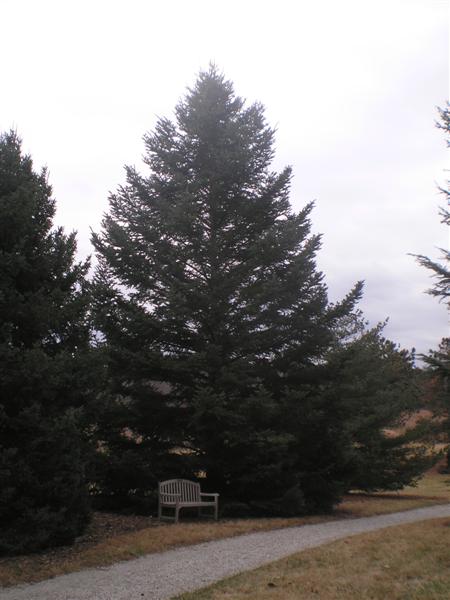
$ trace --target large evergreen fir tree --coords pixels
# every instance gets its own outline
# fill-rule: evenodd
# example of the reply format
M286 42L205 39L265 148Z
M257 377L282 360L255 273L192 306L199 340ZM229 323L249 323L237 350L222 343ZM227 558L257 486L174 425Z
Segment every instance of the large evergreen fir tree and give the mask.
M442 423L447 443L450 442L450 339L447 334L442 340L437 350L430 350L428 355L423 357L431 375L438 378L440 385L439 392L436 397L438 401L436 408L444 418ZM445 302L450 315L450 251L442 248L442 261L438 262L422 255L416 257L420 264L430 270L435 280L434 286L427 292ZM447 137L447 146L450 147L450 103L444 108L439 110L441 119L437 126L444 131ZM447 187L440 189L446 200L446 207L441 209L441 222L450 228L450 181L447 181ZM447 450L447 468L450 472L450 445Z
M87 315L88 297L85 288L85 279L88 263L75 263L76 242L75 234L65 235L61 228L52 229L55 206L45 170L39 173L34 172L31 158L22 154L20 141L15 132L0 135L0 513L0 553L31 551L47 546L70 542L85 527L89 514L85 477L86 449L80 430L85 424L82 407L86 405L89 386L88 354L90 331Z
M306 510L329 509L348 485L355 465L355 437L347 425L350 415L342 395L331 393L339 373L329 359L331 350L338 347L354 316L354 307L362 291L359 282L340 303L330 304L323 276L315 264L321 237L311 234L310 203L296 214L289 204L291 169L273 172L274 132L267 124L261 104L246 105L220 73L213 67L200 75L194 87L176 107L174 120L160 119L153 133L145 136L147 174L143 175L127 167L127 183L110 196L110 211L104 218L102 231L92 237L99 259L95 288L97 323L108 352L111 387L110 413L103 429L104 491L117 496L144 496L159 477L205 475L204 485L233 502L234 510L291 514Z
M163 458L180 461L178 468L206 472L207 485L236 500L268 506L292 488L299 489L307 504L329 504L337 495L339 441L322 406L314 414L314 386L318 385L324 356L333 341L339 320L351 312L362 288L359 283L339 305L329 304L326 286L314 260L321 238L310 233L310 205L294 214L289 203L290 168L278 173L272 171L274 131L266 124L261 104L246 107L227 80L213 67L200 74L198 81L176 108L175 121L160 119L153 134L145 136L147 175L142 177L134 168L127 168L127 184L110 197L110 213L104 217L103 231L92 238L99 260L96 283L98 325L110 350L112 388L116 399L111 408L118 427L105 432L111 465L139 463L146 454L147 484L152 473L156 479ZM305 407L286 419L295 389L296 405ZM316 439L312 440L310 422L316 418Z

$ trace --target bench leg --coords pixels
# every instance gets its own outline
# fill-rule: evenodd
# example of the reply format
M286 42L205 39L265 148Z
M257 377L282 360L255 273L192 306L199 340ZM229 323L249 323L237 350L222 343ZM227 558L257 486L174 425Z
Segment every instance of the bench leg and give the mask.
M158 520L161 521L162 513L162 507L160 501L158 504Z
M214 508L214 517L217 522L218 519L218 503L216 498L216 502Z
M175 523L178 523L179 519L179 515L180 507L176 506L175 509Z

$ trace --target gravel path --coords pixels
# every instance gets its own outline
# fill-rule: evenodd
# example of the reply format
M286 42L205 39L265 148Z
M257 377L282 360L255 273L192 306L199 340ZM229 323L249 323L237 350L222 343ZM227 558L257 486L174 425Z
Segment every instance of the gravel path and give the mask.
M4 588L0 592L0 600L167 600L179 593L194 590L239 572L251 569L305 549L317 546L341 538L390 526L434 518L450 516L450 504L358 519L340 520L319 524L295 527L245 535L176 549L103 568L93 569L61 576L35 584Z

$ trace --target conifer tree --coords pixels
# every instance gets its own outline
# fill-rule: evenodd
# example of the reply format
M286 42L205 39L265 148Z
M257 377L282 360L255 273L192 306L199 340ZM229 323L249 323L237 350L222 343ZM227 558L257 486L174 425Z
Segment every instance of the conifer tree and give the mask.
M441 249L443 262L436 262L425 256L419 254L416 258L420 264L430 270L435 278L435 285L427 293L437 297L446 303L450 311L450 251L447 249ZM437 125L438 128L443 129L447 136L447 147L450 147L450 103L443 109L439 109L441 120ZM449 210L450 202L450 182L447 180L447 188L439 188L446 199L447 208L442 208L440 212L442 218L441 222L450 227L450 214Z
M428 423L420 421L415 425L407 422L422 406L414 353L402 349L383 336L383 323L372 329L364 329L347 344L343 344L329 355L329 367L334 373L324 393L331 398L327 402L336 403L343 414L343 435L348 436L347 471L345 475L346 488L370 491L385 490L397 490L415 482L432 463L433 457L428 441L431 433Z
M84 283L89 262L75 263L76 242L75 234L65 235L61 228L52 229L55 207L45 169L40 174L34 171L31 158L22 154L20 138L13 132L0 136L0 553L32 551L48 546L72 541L86 525L89 513L85 481L86 449L80 430L85 424L82 409L87 403L89 384L88 356L90 329L87 317L88 299Z
M441 383L437 409L443 411L443 428L446 434L447 442L450 442L450 338L446 335L442 339L438 350L430 350L427 356L423 357L431 375L438 377ZM432 275L435 279L435 284L427 292L445 303L450 315L450 251L442 248L442 262L433 261L428 257L421 255L416 256L418 262L431 271ZM450 147L450 104L439 110L441 119L437 126L447 134L447 146ZM447 180L447 187L439 189L446 199L447 207L440 210L441 222L450 228L450 182ZM450 472L450 445L447 451L447 468Z
M114 432L104 431L111 464L117 465L126 448L129 464L143 462L156 481L160 464L165 464L165 475L179 476L183 468L206 473L206 485L228 497L266 512L285 505L298 512L300 507L330 507L342 489L338 427L324 405L316 405L318 388L325 371L324 357L336 339L340 321L350 314L362 290L359 283L340 304L330 305L323 276L316 266L315 257L320 245L320 236L311 234L310 203L296 214L289 204L291 170L272 171L274 132L267 124L261 104L246 105L215 67L201 74L195 85L175 108L175 120L160 118L153 133L145 136L147 174L142 175L128 166L126 184L110 197L110 211L104 218L102 231L92 237L100 261L96 277L96 306L98 325L109 351L112 395L111 412L116 417ZM176 456L183 465L168 466Z

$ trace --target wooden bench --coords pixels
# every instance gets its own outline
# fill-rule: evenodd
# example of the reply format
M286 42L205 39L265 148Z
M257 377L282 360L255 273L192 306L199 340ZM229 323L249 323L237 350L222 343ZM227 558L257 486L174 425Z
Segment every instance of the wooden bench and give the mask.
M210 507L214 509L214 519L218 520L218 500L219 494L200 493L200 484L184 479L173 479L158 483L158 519L167 518L173 518L168 516L163 516L163 508L169 508L174 510L174 522L178 523L180 509L185 507L188 508L198 508L199 516L201 513L201 509L205 507ZM204 500L203 498L211 498L211 500Z

